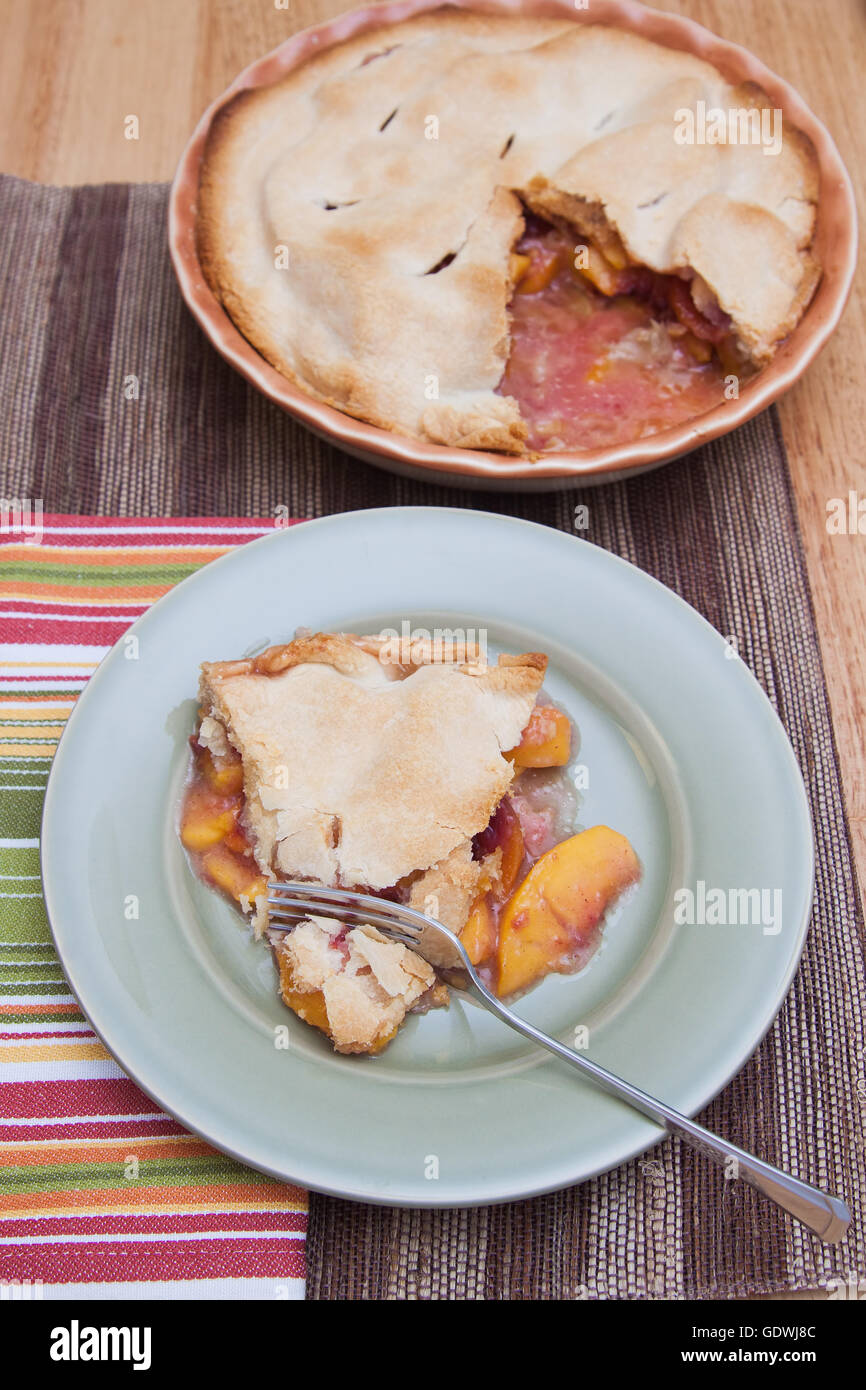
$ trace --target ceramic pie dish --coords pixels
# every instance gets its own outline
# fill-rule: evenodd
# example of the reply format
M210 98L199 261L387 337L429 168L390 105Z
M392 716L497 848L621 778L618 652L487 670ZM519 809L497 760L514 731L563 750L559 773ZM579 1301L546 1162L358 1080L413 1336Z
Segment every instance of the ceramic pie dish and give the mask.
M841 315L853 273L857 237L851 185L831 138L793 90L749 54L683 19L615 0L579 12L564 3L445 7L415 0L357 11L294 37L245 71L204 116L180 164L169 204L171 252L185 298L213 343L250 381L314 430L370 462L413 476L480 487L551 488L624 476L673 458L745 421L787 389L820 350Z

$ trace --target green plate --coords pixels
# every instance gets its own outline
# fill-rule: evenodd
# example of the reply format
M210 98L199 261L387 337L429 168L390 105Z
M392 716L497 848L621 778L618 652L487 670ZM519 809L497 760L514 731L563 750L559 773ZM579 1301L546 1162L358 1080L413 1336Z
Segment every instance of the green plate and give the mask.
M551 658L546 688L571 714L580 730L581 824L607 823L629 836L645 868L642 883L607 923L603 945L582 975L550 978L517 1005L535 1024L564 1039L587 1038L589 1056L690 1115L702 1108L746 1061L781 1005L802 949L812 896L812 835L804 788L786 736L762 690L722 637L678 597L621 559L553 529L489 514L441 508L396 508L344 514L277 531L208 565L168 593L105 658L78 702L53 761L41 837L44 889L57 950L84 1013L127 1073L183 1124L252 1166L320 1190L368 1201L435 1206L496 1202L556 1189L615 1166L659 1140L659 1130L467 1002L410 1020L381 1058L344 1058L280 1005L270 953L252 941L231 908L192 876L175 833L175 814L193 724L199 662L236 656L291 637L295 628L375 630L381 626L484 629L491 649L545 650ZM723 898L729 925L712 921ZM137 899L138 920L126 917L129 900Z

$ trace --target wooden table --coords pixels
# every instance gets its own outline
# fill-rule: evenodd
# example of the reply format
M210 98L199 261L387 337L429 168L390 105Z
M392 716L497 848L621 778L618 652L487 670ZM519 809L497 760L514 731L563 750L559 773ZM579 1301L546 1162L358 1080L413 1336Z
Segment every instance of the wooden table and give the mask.
M100 0L0 0L0 169L40 182L61 184L169 180L186 141L201 112L241 68L298 29L350 8L353 0ZM779 405L785 442L791 466L832 707L857 864L861 879L866 878L866 787L863 783L866 677L866 536L827 533L827 503L859 489L866 439L866 274L861 266L843 323L816 364ZM866 13L856 0L656 0L656 7L691 16L727 38L744 44L795 85L830 129L855 180L862 218L863 186L858 138L866 126ZM126 139L125 120L138 117L139 139Z

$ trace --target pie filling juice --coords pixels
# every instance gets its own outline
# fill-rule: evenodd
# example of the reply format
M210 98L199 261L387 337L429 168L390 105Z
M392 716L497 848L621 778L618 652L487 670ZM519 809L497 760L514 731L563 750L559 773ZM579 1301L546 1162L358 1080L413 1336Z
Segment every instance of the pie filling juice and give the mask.
M511 352L498 393L515 398L529 429L527 447L538 452L582 449L626 443L661 431L714 408L725 399L725 369L743 375L734 358L729 319L719 310L711 318L696 309L686 280L629 264L624 256L615 256L620 265L611 264L594 245L582 243L578 234L565 232L529 214L515 253L520 262L511 306Z

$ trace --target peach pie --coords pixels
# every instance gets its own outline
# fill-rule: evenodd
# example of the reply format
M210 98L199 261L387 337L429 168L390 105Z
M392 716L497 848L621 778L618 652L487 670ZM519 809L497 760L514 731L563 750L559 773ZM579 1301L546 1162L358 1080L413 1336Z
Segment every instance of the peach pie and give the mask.
M268 879L299 880L347 888L405 903L439 920L460 935L473 962L500 997L523 992L551 972L568 973L582 967L598 945L604 913L640 875L638 860L625 837L601 825L575 834L576 793L567 769L574 752L572 721L542 691L547 659L541 654L500 655L494 665L472 644L420 641L396 651L388 637L318 633L276 646L251 659L204 664L201 675L199 724L192 738L192 765L180 813L180 836L200 875L241 907L273 948L283 1000L301 1019L325 1032L340 1052L377 1052L389 1042L408 1014L448 1003L447 990L427 963L371 926L346 927L324 916L311 916L288 933L269 928L265 888Z
M621 443L664 430L715 407L769 361L804 313L821 275L812 244L818 193L817 160L810 143L753 83L734 88L708 62L614 27L562 18L473 13L444 8L362 34L321 53L268 86L239 91L211 123L201 169L197 217L198 254L209 284L241 332L270 363L305 392L363 421L429 442L528 456Z

